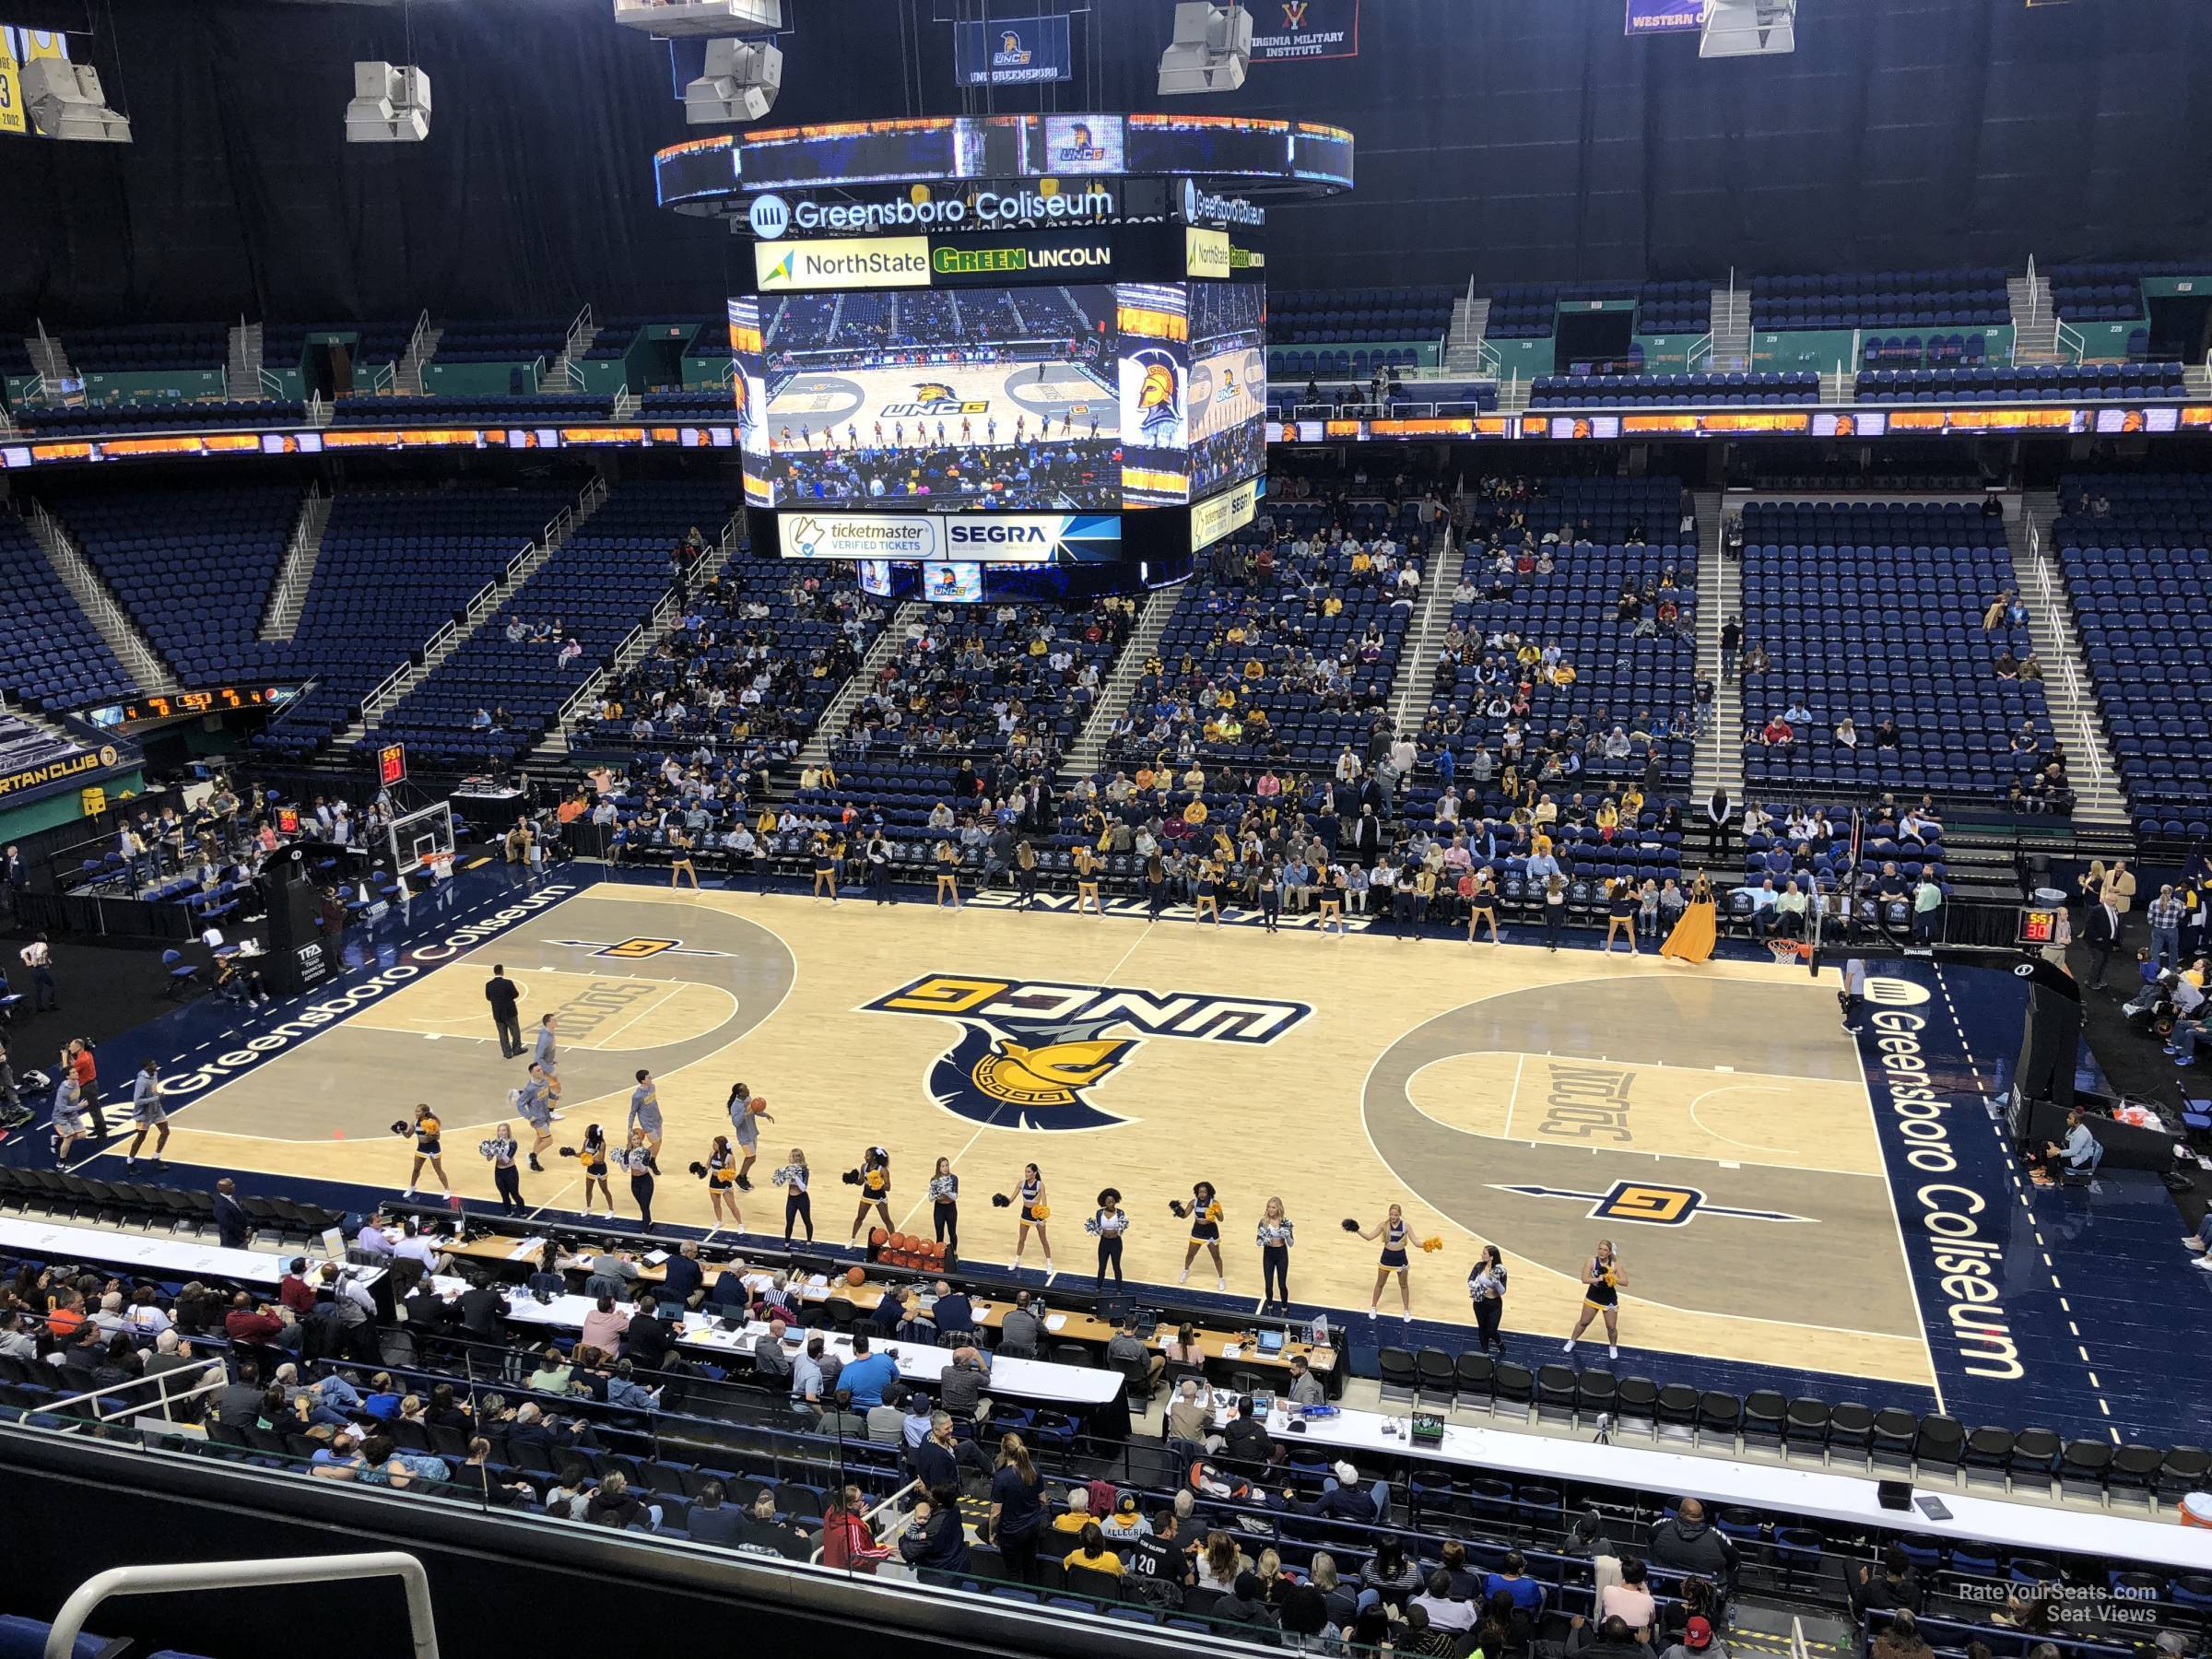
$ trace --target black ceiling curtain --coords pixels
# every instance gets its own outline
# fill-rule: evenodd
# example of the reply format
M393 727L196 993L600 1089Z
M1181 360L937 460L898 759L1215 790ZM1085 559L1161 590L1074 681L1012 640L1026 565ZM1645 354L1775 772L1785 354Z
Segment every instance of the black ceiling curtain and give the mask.
M2096 258L2212 256L2199 158L2212 104L2212 8L2199 1L1803 0L1796 54L1760 62L1701 62L1693 37L1624 39L1620 0L1364 0L1359 58L1255 66L1239 95L1180 101L1192 108L1335 120L1357 133L1359 187L1350 196L1273 215L1271 277L1290 285L1687 277ZM433 132L422 146L347 146L341 122L355 58L406 58L402 8L276 0L115 0L89 53L133 116L137 142L122 147L0 138L0 317L11 323L239 317L295 321L523 314L710 312L746 245L712 223L664 213L653 205L650 152L688 134L660 45L613 24L606 0L416 0L412 54L434 80ZM949 16L982 17L982 0L794 0L779 123L980 107L951 83ZM1097 0L1076 22L1077 79L1068 88L997 92L996 108L1077 107L1092 83L1109 110L1154 107L1153 71L1171 28L1171 0ZM918 77L898 59L901 38L921 42Z

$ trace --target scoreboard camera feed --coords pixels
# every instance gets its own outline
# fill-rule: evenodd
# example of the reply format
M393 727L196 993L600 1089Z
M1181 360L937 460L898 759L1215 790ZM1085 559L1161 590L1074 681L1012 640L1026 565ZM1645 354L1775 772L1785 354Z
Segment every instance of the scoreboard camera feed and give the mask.
M1264 333L1265 288L1255 283L1194 282L1188 284L1192 362L1189 389L1190 496L1194 500L1226 485L1260 475L1265 470L1267 392Z
M928 504L935 509L1091 510L1121 506L1121 419L1115 390L1115 300L1111 286L796 294L764 307L766 470L772 488L772 503Z

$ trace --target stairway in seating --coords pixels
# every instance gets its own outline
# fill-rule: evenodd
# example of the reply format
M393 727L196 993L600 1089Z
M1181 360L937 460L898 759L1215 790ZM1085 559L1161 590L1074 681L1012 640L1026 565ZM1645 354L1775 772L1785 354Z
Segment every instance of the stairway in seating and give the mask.
M63 525L41 502L29 501L24 523L47 556L48 562L77 601L78 606L144 693L171 693L180 688L178 677L160 657L94 567L86 559Z
M265 395L261 377L264 367L264 324L241 323L229 328L225 376L226 396L234 401L256 400Z
M595 477L581 494L576 504L521 556L497 582L487 585L460 621L425 653L422 664L409 667L364 705L361 715L331 740L330 750L340 755L350 751L352 744L381 724L382 716L425 679L488 620L495 618L510 597L590 520L611 493L604 477Z
M2006 521L2006 532L2035 653L2044 666L2043 688L2053 733L2065 748L2076 793L2075 825L2083 828L2126 828L2133 822L2103 726L2092 679L2080 649L2079 631L2050 539L2050 526L2059 509L2054 491L2025 494L2017 518Z
M1484 374L1483 351L1490 306L1489 298L1463 295L1454 301L1451 326L1447 339L1442 369L1449 375L1464 377Z
M1741 372L1749 371L1752 358L1749 294L1746 288L1715 288L1711 294L1712 353L1708 368L1714 372Z
M618 679L657 647L680 612L681 603L673 582L648 618L618 651L611 663L590 676L565 701L548 730L530 753L529 759L539 764L559 761L570 752L570 731L599 700L606 687ZM738 544L743 529L742 514L726 521L716 543L686 578L687 592L701 590L722 574Z
M2048 279L2039 276L2008 278L2006 284L2014 332L2013 359L2016 365L2054 365L2061 360L2057 347L2058 322Z
M302 501L258 637L267 641L288 641L294 638L320 551L333 498L317 484L312 484Z
M1464 545L1451 534L1448 522L1439 519L1443 527L1442 545L1423 575L1422 601L1407 629L1389 700L1393 730L1399 735L1417 735L1429 710L1436 684L1436 659L1453 616L1453 592L1459 581L1465 556Z
M855 669L827 705L811 735L789 771L792 776L807 766L819 766L828 760L835 737L841 734L879 672L896 659L905 643L907 628L928 618L930 606L919 601L909 601L899 606L884 626Z
M1092 713L1069 747L1060 769L1063 781L1072 781L1098 770L1102 763L1113 728L1128 706L1145 663L1153 655L1190 582L1184 582L1149 594L1140 607L1136 623L1100 690L1100 697Z
M1716 790L1725 790L1732 801L1742 801L1745 790L1741 739L1744 728L1741 685L1722 674L1720 631L1726 617L1742 615L1742 575L1740 564L1724 558L1721 550L1724 524L1723 497L1716 491L1694 493L1699 532L1697 614L1697 667L1715 682L1715 699L1705 732L1698 739L1694 758L1692 813L1697 812Z

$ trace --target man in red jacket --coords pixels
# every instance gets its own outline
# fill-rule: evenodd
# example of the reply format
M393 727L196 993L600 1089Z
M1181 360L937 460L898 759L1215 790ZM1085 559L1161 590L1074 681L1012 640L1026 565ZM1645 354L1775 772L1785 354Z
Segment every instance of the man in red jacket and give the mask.
M236 1292L225 1320L226 1334L231 1343L256 1346L275 1345L285 1330L285 1322L265 1303L256 1305L246 1291Z

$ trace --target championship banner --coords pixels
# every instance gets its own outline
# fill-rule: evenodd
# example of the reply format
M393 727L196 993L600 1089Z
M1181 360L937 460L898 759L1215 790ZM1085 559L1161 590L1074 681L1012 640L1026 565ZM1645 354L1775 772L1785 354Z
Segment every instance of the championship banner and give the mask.
M1066 81L1073 77L1069 19L1065 16L1049 16L1006 22L959 22L955 24L955 80L963 87L1016 85Z
M27 135L29 129L27 114L22 100L20 69L12 45L13 29L0 29L0 133Z
M1706 9L1706 0L1626 0L1625 33L1630 36L1655 33L1695 31L1701 28Z
M1359 0L1265 0L1254 6L1251 62L1255 65L1265 62L1358 56Z

